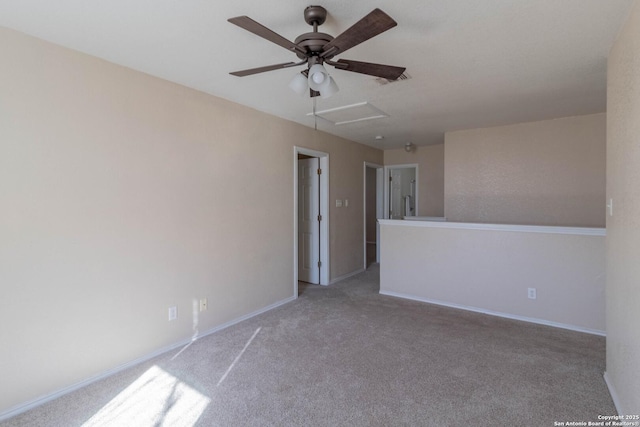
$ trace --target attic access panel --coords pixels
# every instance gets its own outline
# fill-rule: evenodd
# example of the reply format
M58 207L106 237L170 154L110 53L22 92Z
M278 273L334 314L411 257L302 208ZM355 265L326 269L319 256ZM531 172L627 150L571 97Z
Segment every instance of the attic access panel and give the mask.
M335 126L363 121L388 117L390 116L378 108L367 102L362 102L354 104L315 112L315 116L323 119L335 125ZM307 114L307 116L314 116L313 112Z

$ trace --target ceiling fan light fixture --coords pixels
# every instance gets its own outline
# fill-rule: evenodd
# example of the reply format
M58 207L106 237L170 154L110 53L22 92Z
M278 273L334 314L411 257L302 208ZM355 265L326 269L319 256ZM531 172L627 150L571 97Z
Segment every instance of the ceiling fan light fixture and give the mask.
M324 67L320 64L316 64L311 66L309 70L308 83L310 88L314 90L322 93L323 89L327 88L330 84L330 77L328 73Z
M296 73L292 79L289 84L289 88L290 88L299 95L303 96L308 93L308 85L307 78L301 73Z
M329 77L329 83L326 88L323 88L321 92L321 98L325 99L328 98L333 95L339 91L339 88L335 81L332 77Z
M301 62L287 62L232 72L229 74L240 77L307 64L307 69L301 72L306 79L306 88L300 76L296 75L289 84L290 88L300 95L307 93L313 98L320 96L325 99L339 91L338 86L322 65L326 63L341 70L395 80L406 70L402 67L343 59L333 62L334 57L396 26L397 22L384 12L377 8L335 37L318 31L318 27L324 23L327 16L327 9L317 5L307 7L304 11L305 22L313 27L313 31L299 35L293 42L245 15L227 19L229 22L266 40L295 53Z

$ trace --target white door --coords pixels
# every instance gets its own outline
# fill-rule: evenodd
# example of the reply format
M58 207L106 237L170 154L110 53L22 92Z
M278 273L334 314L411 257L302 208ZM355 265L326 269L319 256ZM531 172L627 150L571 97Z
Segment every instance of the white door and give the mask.
M320 244L319 233L320 229L319 206L319 177L318 173L319 163L319 158L298 159L298 246L299 250L298 259L298 280L315 284L319 284L319 264Z

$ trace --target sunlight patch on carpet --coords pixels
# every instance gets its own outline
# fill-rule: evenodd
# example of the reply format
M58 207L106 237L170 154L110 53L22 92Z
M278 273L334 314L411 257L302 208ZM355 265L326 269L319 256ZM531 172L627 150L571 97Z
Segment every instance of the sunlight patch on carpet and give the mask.
M212 400L157 366L153 366L106 405L86 422L83 427L112 426L117 425L154 426L179 426L190 427L195 424L211 401Z
M219 386L223 383L227 376L232 370L236 365L240 359L254 339L257 336L261 329L259 326L249 340L247 342L242 350L234 360L223 375L217 384L217 386Z

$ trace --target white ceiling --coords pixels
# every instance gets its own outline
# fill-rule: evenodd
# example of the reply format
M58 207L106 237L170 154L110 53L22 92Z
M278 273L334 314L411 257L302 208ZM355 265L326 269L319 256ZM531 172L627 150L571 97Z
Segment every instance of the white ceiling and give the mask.
M318 118L318 129L382 149L400 147L409 141L419 146L443 142L443 132L601 112L606 109L606 60L609 50L634 0L417 0L362 2L323 0L318 3L328 9L329 16L320 31L336 36L378 6L398 22L398 26L336 57L407 67L410 79L381 86L374 77L328 68L341 90L330 99L317 99L317 111L366 102L385 113L389 117L338 125ZM300 68L279 70L240 78L227 74L231 71L297 60L294 54L225 21L229 18L245 14L290 40L312 29L303 20L303 11L310 1L282 0L102 0L0 0L0 24L131 68L203 91L308 126L314 126L311 98L301 98L286 86Z

